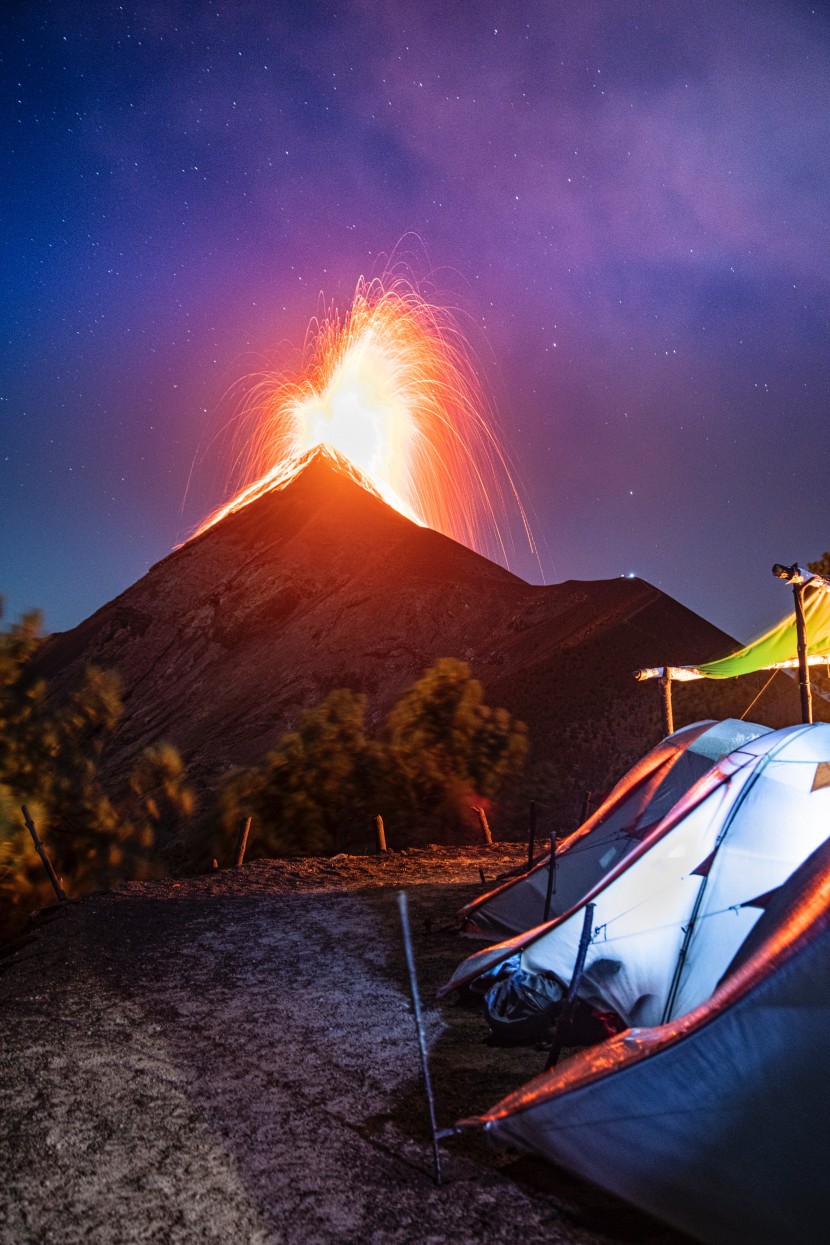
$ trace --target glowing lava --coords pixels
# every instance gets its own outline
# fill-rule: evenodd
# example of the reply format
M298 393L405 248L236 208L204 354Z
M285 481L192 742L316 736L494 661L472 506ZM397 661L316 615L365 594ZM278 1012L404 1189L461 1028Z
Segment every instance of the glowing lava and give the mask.
M244 427L251 429L243 456L243 485L238 493L203 522L196 535L272 488L282 487L296 472L298 460L316 446L328 445L352 462L386 502L417 523L438 529L453 538L507 560L502 528L508 499L515 505L531 548L535 546L505 458L487 417L487 405L461 335L447 310L427 303L408 283L359 280L351 307L342 315L334 308L311 324L297 375L267 374L249 389L241 412Z

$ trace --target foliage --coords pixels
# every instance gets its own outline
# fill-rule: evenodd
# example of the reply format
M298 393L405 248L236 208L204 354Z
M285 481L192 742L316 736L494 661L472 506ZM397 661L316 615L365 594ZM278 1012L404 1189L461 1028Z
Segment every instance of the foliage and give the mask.
M78 687L51 708L46 683L33 674L30 662L40 643L40 616L33 612L0 633L0 894L5 900L7 930L11 908L19 915L31 903L52 896L42 885L42 867L20 818L20 804L28 803L56 871L70 896L111 883L121 876L146 876L150 866L150 853L158 828L188 818L193 810L193 795L186 786L182 761L171 745L161 744L143 753L128 780L128 797L117 804L105 790L100 777L102 760L123 713L117 675L88 667Z
M810 571L826 578L830 578L830 550L823 553L817 561L808 562L807 565Z
M257 822L257 848L265 854L305 853L316 854L333 851L360 834L361 823L369 815L365 799L377 782L379 759L376 746L367 737L365 727L365 697L342 689L331 692L321 706L303 712L296 730L284 734L273 751L269 752L257 767L232 771L224 784L220 797L225 828L231 833L244 815L253 814Z
M319 707L304 712L296 729L285 734L258 766L233 771L223 785L220 799L226 835L234 835L242 817L253 814L256 822L256 849L263 854L319 853L366 845L372 814L381 812L397 843L454 839L470 819L470 805L491 802L508 780L520 771L527 749L526 729L504 710L485 706L482 688L465 663L444 658L401 696L377 737L368 736L365 720L365 697L344 689L333 691Z

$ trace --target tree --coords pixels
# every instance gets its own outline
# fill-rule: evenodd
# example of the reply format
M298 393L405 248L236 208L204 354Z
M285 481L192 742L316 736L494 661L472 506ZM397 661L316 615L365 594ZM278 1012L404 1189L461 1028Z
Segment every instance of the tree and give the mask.
M830 579L830 550L824 552L818 560L807 563L809 571Z
M527 728L502 708L492 709L484 703L482 683L472 677L468 663L450 658L441 659L405 692L388 716L385 732L388 781L399 788L395 802L397 813L413 826L430 826L433 838L453 838L462 824L469 821L470 806L490 803L506 783L521 771L527 754Z
M365 697L344 689L332 691L321 706L304 711L296 729L282 736L275 749L256 767L234 771L222 786L221 801L225 829L233 835L241 818L249 814L256 816L256 847L265 854L318 854L334 851L365 833L364 827L368 814L367 799L376 785L377 752L365 732Z
M398 844L455 839L471 818L471 804L487 804L521 768L527 749L526 729L502 709L491 709L484 704L482 688L465 663L443 658L405 693L394 707L379 738L368 737L365 724L365 697L344 689L332 692L321 706L304 712L296 729L285 734L258 766L233 771L222 786L221 803L226 843L232 842L243 816L254 815L256 850L263 854L319 854L367 844L372 814L383 813Z

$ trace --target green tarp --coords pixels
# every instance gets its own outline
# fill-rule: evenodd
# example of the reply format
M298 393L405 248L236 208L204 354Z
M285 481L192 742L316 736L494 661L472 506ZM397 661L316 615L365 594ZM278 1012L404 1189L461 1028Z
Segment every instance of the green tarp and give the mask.
M698 666L700 673L706 678L728 678L749 673L794 659L797 655L797 642L794 612L792 610L780 623L742 649L722 659ZM823 588L811 588L808 583L804 590L804 609L808 654L820 656L830 654L830 592Z

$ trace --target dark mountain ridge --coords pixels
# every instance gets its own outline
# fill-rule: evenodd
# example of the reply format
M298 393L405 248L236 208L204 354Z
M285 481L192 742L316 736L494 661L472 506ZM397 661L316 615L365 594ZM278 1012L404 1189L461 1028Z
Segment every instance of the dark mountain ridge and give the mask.
M488 703L504 705L529 724L532 747L526 793L558 807L565 824L573 819L583 788L601 789L660 736L656 688L636 684L630 673L639 666L709 660L736 647L729 636L643 580L626 578L535 587L447 537L411 522L383 502L357 473L328 450L308 454L293 477L183 545L152 567L140 580L71 631L49 637L36 658L36 671L49 680L50 700L60 701L90 664L118 671L123 686L124 718L104 763L105 779L117 787L142 749L163 738L180 748L197 791L211 791L230 767L255 762L312 705L340 686L367 694L370 722L377 724L406 687L440 656L462 657L484 684ZM680 722L715 710L715 717L744 709L754 693L744 683L731 704L723 686L686 685L679 695ZM786 691L765 705L768 714L794 720Z

